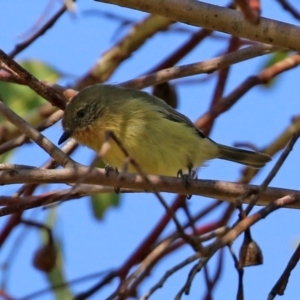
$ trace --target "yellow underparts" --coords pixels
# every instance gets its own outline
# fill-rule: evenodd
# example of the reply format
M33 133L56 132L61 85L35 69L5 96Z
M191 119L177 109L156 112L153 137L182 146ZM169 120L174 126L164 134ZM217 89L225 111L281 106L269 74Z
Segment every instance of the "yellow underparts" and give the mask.
M122 111L127 113L108 113L103 115L87 127L79 128L74 132L73 136L76 140L98 152L101 148L105 137L105 131L113 131L123 144L132 157L136 160L144 171L148 174L176 176L179 169L187 171L188 167L198 167L206 160L216 157L218 152L218 147L211 141L198 135L194 129L184 123L179 122L175 122L163 117L161 113L155 110L149 104L141 106L138 101L132 110L132 103L130 103L130 110L123 107ZM117 167L120 171L123 168L125 156L114 141L110 140L111 147L103 158L104 162L108 164L112 167ZM127 171L137 173L131 164Z

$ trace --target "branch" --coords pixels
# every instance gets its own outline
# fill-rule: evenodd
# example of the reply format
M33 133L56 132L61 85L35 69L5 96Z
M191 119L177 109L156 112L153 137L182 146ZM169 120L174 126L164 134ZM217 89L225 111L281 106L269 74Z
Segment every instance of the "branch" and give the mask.
M148 175L149 182L147 182L139 175L129 173L125 173L120 176L117 172L112 171L108 173L103 169L92 168L79 165L74 168L69 168L58 170L34 169L23 169L7 170L7 165L5 170L1 170L0 164L0 185L7 184L21 183L42 184L59 183L76 184L80 178L81 183L97 185L113 186L117 186L121 188L126 188L142 190L151 192L154 185L158 191L165 192L183 194L190 194L219 199L233 203L235 203L238 197L245 194L249 189L258 191L259 186L255 185L250 185L223 181L205 180L191 180L187 191L185 183L181 178L161 176ZM275 188L267 188L265 192L258 201L256 205L264 206L276 199L288 195L293 195L296 200L300 200L300 191L287 189ZM297 201L286 206L292 208L300 209L300 203ZM244 203L249 203L250 198L246 198Z
M238 86L227 96L222 99L215 105L209 110L200 118L196 122L196 126L201 129L205 132L208 125L218 116L222 113L228 110L247 92L252 88L260 84L265 84L267 83L281 73L296 67L300 64L300 54L294 54L280 61L265 69L258 74L254 76L250 76L245 80Z
M12 59L13 58L19 53L31 44L38 38L43 35L46 31L52 27L55 23L63 14L67 9L67 7L65 3L53 16L50 20L45 23L37 32L28 39L23 42L16 45L14 49L9 55Z
M206 73L211 73L217 70L222 69L234 64L259 56L271 53L278 50L278 48L270 45L262 44L257 44L259 45L250 46L246 48L230 53L213 58L202 62L185 65L181 66L177 66L159 71L151 74L142 76L136 79L130 80L119 84L120 85L133 88L140 89L156 84L162 83L171 80L184 77Z
M195 26L227 33L236 36L249 39L253 41L270 44L289 49L300 51L300 41L298 37L300 36L300 27L277 21L265 18L260 18L260 23L256 25L247 22L241 12L193 0L180 0L182 1L168 0L163 1L157 0L106 0L97 0L95 1L113 4L138 10L162 16L180 22Z
M18 147L22 145L30 139L24 134L22 134L17 137L9 140L6 142L2 144L0 144L0 155L14 148ZM61 119L63 115L63 111L59 110L52 114L46 119L43 120L35 129L40 132L48 128L57 122Z
M292 204L300 200L293 197L296 195L286 194L286 195L275 200L271 202L265 207L261 209L257 212L245 218L239 222L226 234L221 238L214 243L208 246L208 251L215 253L219 249L226 245L232 244L235 239L242 233L256 223L261 220L267 217L271 213L276 210L283 207L287 207Z
M297 8L295 8L285 0L277 0L282 6L285 10L286 10L295 18L299 20L300 20L300 13L295 9Z
M85 76L77 83L75 88L79 90L86 86L95 84L101 82L107 81L108 79L120 64L126 59L131 56L133 52L140 48L147 40L158 32L166 30L173 22L172 20L156 15L148 16L140 22L137 22L130 30L127 35L123 38L114 46L103 54L103 55L96 63L86 76Z
M0 97L0 114L6 118L22 132L36 143L43 149L61 165L65 166L69 164L74 165L75 162L43 135L41 133L31 126L25 121L10 109L2 102Z
M299 137L300 133L300 132L297 132L292 138L280 156L278 160L270 172L261 185L259 189L259 191L251 201L249 205L245 211L247 215L251 211L255 204L266 189L267 187L276 175L279 170L282 166L288 156L293 149L293 148Z
M11 71L13 74L18 76L22 81L26 82L28 86L32 89L39 95L49 101L52 105L56 106L61 109L64 110L66 103L62 96L58 94L55 90L45 85L15 61L12 59L4 52L0 49L0 68L6 67L6 71Z
M267 299L269 300L274 299L276 295L283 295L286 288L291 275L292 270L295 268L299 261L300 257L300 245L299 243L296 249L286 267L284 271L274 286L269 294Z
M236 238L247 229L254 224L262 219L266 217L271 213L280 208L285 207L294 202L295 202L294 196L287 195L275 200L265 207L252 215L247 217L238 223L226 234L215 242L209 245L207 248L209 255L201 260L194 266L190 272L187 280L185 284L182 288L178 293L175 299L181 299L182 293L188 294L193 280L196 274L196 273L200 272L202 268L206 265L212 256L220 249L227 245L231 245Z
M256 9L253 9L251 6L251 2L246 0L236 0L237 5L238 5L242 12L244 16L245 20L253 24L257 24L260 22L260 18L259 13L261 12Z

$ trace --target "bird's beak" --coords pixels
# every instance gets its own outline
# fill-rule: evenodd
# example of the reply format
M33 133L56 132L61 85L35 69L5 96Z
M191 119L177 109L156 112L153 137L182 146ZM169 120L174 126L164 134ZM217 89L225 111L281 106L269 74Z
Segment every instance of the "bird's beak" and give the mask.
M58 142L58 145L62 144L64 142L69 138L71 137L72 133L71 131L65 131L60 138Z

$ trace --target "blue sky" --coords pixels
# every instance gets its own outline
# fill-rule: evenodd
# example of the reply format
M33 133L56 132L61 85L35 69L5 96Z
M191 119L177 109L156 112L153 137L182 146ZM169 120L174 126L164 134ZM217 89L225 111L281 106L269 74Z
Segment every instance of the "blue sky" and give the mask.
M57 211L57 222L55 226L55 236L63 241L63 252L66 276L69 280L100 271L119 267L150 231L164 213L164 209L153 195L123 195L120 207L108 211L103 222L98 222L93 218L89 199L82 199L59 205ZM118 23L96 14L86 14L87 10L115 12L135 21L141 20L146 14L131 10L87 0L80 0L76 5L76 12L65 14L52 29L16 57L17 60L36 59L51 65L67 75L60 83L66 85L81 77L90 69L101 54L106 51L128 32L130 27L120 28ZM220 143L231 145L235 142L251 142L260 147L264 147L274 140L291 123L291 118L299 113L300 71L296 68L278 77L275 85L271 89L256 87L249 92L228 112L219 117L211 134L211 138ZM253 226L252 235L263 250L264 262L263 266L248 268L245 273L245 294L247 299L265 299L280 275L299 241L300 219L296 210L283 209L270 215L264 220ZM15 241L20 235L24 235L13 261L8 280L7 290L12 296L21 297L48 286L44 276L31 266L32 254L40 243L40 235L35 229L25 230L20 227L14 231L0 253L0 264L4 264L15 246ZM158 33L122 64L109 80L110 84L130 80L150 69L166 57L190 36L186 33ZM0 48L9 53L17 42L22 41L47 5L48 1L28 2L13 0L0 2L0 11L4 12L0 20L1 33ZM216 76L204 83L192 84L180 84L180 79L176 86L180 101L179 110L193 121L207 110L214 90ZM296 144L293 151L270 186L299 189L299 159L300 146ZM199 171L199 178L233 181L238 180L242 166L224 161L216 160L209 163ZM237 275L227 249L225 249L225 269L214 295L216 299L234 299L237 287ZM225 94L226 95L249 75L257 74L268 58L262 57L234 66L231 71ZM185 246L160 263L141 287L140 295L147 291L166 271L193 253L189 247ZM208 39L181 61L180 65L204 60L218 55L227 46L221 41ZM15 163L25 163L38 166L45 162L48 156L34 144L16 152L11 161ZM184 283L191 265L169 279L163 288L156 292L151 299L173 299L178 290ZM299 23L282 10L276 2L263 0L263 16L299 25ZM299 268L295 268L288 284L284 299L295 299L300 292L300 288L297 279L300 275ZM198 274L191 289L191 295L182 299L199 299L206 292L202 274ZM72 156L81 163L89 163L94 155L88 148L82 147ZM212 200L194 196L189 202L191 211L196 212L209 204ZM25 217L43 221L49 211L39 208L26 212ZM46 136L56 144L62 132L60 123L45 132ZM271 163L256 176L253 183L260 184L278 158L277 154ZM117 285L116 281L90 299L103 299L113 291L113 286ZM94 281L89 281L73 287L72 292L77 293L91 286ZM220 209L202 221L202 224L219 218L223 210ZM0 187L1 195L11 195L15 190L15 186ZM60 7L60 1L55 1L51 10L52 14ZM53 299L52 293L47 293L37 299ZM240 237L233 246L237 253L241 242ZM170 204L175 195L164 194ZM0 219L0 230L5 224L7 217ZM174 229L173 222L166 228L166 233ZM210 264L210 269L214 270L215 258ZM194 78L203 79L208 75L202 75ZM210 3L222 5L219 0ZM196 28L185 26L191 30Z

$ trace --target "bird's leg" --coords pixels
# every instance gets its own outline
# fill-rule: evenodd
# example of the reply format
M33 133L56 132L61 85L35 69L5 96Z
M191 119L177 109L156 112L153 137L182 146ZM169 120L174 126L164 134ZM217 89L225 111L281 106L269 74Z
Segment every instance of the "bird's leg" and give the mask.
M115 168L115 169L119 175L119 180L122 180L124 178L124 174L127 172L130 161L130 158L128 157L126 157L123 164L121 171L119 172L117 168ZM118 187L114 187L114 189L117 195L120 191L120 188Z
M110 172L115 171L118 175L119 173L119 172L117 168L114 168L107 164L106 164L104 168L106 173L107 178ZM120 187L114 187L114 190L116 194L119 194L120 192Z
M178 177L182 178L184 175L182 169L179 169L177 173L177 177Z
M104 168L106 173L107 178L109 174L109 173L114 171L115 172L118 174L119 174L119 172L117 168L112 167L108 164L105 164Z
M196 171L194 170L192 165L189 165L188 168L188 174L184 174L182 170L183 169L179 169L177 173L177 177L179 177L183 179L186 189L188 190L190 183L191 179L195 179L196 177ZM188 200L191 199L192 195L187 195L186 197Z
M128 169L130 162L130 157L126 157L124 161L121 173L125 173L129 170Z

